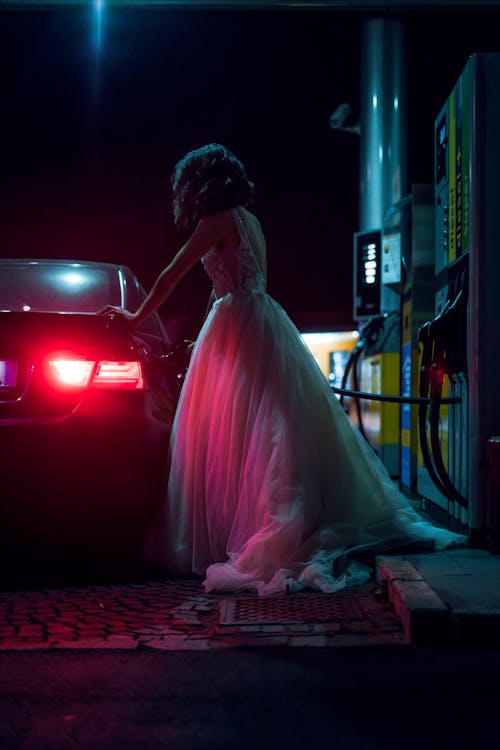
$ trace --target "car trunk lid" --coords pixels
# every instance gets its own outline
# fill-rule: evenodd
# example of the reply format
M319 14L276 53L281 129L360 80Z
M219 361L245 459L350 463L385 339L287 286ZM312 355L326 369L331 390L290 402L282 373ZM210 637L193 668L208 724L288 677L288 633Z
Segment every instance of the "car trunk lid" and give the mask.
M51 371L52 363L59 358L71 362L120 362L136 361L140 358L128 324L121 316L103 316L95 314L65 313L0 312L0 420L21 419L59 419L75 410L87 390L76 382L67 387L56 382Z

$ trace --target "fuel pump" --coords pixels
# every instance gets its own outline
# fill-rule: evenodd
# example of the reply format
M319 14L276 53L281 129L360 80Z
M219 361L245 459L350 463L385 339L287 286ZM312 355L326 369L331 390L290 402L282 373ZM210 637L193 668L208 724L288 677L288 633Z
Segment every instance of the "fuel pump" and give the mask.
M393 207L393 212L399 211L399 221L401 228L401 283L400 287L401 343L401 396L407 400L417 396L419 379L418 332L420 327L434 316L434 221L433 188L432 184L412 184L410 193L406 200ZM403 401L400 408L400 489L412 498L417 496L417 470L419 449L418 406L408 401Z
M470 57L435 122L435 159L434 206L435 212L434 315L418 329L421 358L420 394L430 397L430 407L419 406L421 457L418 468L418 491L431 511L435 508L468 527L472 544L486 547L488 536L498 538L498 530L490 527L500 523L498 509L487 506L487 445L493 436L500 434L500 392L498 388L500 369L500 352L498 331L500 260L498 249L498 208L500 197L500 54L475 54ZM442 408L442 393L456 402Z
M368 393L398 395L400 386L399 317L400 244L399 233L384 229L356 233L354 237L354 317L360 322L360 337L342 385L345 389L348 374L352 373L353 390ZM392 477L399 476L399 410L397 404L377 399L360 401L355 399L358 426L361 432L380 457Z
M469 59L435 122L435 158L433 202L434 238L422 239L413 227L409 237L404 218L406 207L414 204L415 195L409 196L390 209L401 213L400 219L381 229L354 235L354 318L360 321L361 339L371 341L356 356L361 368L361 389L354 397L381 404L377 413L373 407L359 407L365 434L378 450L391 475L396 477L394 454L384 436L384 426L397 421L384 415L383 407L396 403L402 404L399 444L400 485L421 499L425 510L440 515L445 524L466 527L473 545L500 548L500 496L490 474L490 490L487 494L488 467L500 434L500 338L498 333L500 261L498 249L498 208L500 196L500 54L475 54ZM401 257L400 307L394 303L395 281L384 284L382 247L390 254L400 246ZM395 347L390 335L382 327L376 340L362 335L363 329L384 314L383 326L396 322L401 331L401 349ZM431 254L432 263L424 262L426 273L417 280L413 256L410 277L405 248L424 247L423 256ZM396 372L402 388L383 380L382 375ZM415 315L414 303L423 288L425 302ZM353 390L333 388L353 397ZM419 383L419 396L413 395L416 379ZM373 377L363 378L363 368L367 368ZM379 375L374 379L375 363L380 367Z
M355 235L355 263L354 314L362 325L358 349L363 345L363 354L354 352L360 363L361 377L352 380L353 390L383 395L384 401L363 399L358 407L362 419L360 429L376 448L382 443L386 463L393 478L398 476L401 489L412 497L417 495L418 419L417 411L418 377L418 327L434 315L434 224L433 185L412 184L409 194L388 209L385 214L383 230L379 233L379 245L375 233ZM379 274L366 293L363 263L367 260L376 260ZM371 431L364 429L366 421L373 427ZM371 246L371 258L368 252Z

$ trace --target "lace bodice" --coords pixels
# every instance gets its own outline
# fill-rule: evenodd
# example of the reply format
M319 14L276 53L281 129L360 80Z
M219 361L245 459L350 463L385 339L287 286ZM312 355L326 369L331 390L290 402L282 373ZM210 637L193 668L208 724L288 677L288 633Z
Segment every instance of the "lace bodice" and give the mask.
M227 248L222 251L213 247L202 259L203 266L213 283L216 297L219 298L231 293L249 293L257 291L265 291L265 279L250 244L247 232L244 223L237 211L233 208L233 215L237 224L240 237L240 242L237 248Z

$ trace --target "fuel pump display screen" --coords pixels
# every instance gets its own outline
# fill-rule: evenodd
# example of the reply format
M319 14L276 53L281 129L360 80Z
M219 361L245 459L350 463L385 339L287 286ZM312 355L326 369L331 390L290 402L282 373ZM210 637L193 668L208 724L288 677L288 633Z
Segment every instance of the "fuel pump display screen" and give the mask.
M378 314L380 310L380 287L381 265L381 235L380 231L365 233L359 233L355 234L354 283L354 318L359 319Z

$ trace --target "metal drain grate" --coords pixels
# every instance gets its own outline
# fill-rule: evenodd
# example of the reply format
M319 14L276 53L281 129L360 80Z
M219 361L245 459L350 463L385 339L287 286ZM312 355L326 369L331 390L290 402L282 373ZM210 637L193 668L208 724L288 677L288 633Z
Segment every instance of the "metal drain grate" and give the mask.
M279 624L334 622L348 622L361 621L365 619L360 603L355 597L344 594L327 595L317 594L297 594L290 596L268 598L250 597L234 598L220 603L220 611L219 624L226 625Z

